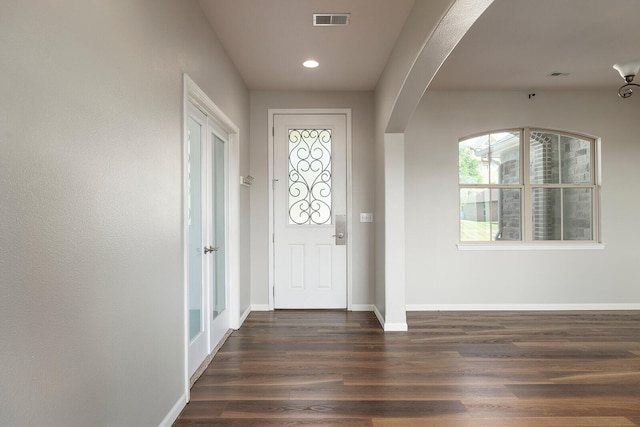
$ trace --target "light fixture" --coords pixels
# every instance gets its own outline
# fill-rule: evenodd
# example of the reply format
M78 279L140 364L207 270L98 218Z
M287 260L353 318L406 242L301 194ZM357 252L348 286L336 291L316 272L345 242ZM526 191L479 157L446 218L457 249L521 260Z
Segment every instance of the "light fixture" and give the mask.
M633 93L633 86L640 87L638 84L632 83L634 78L640 71L640 60L636 60L627 62L615 64L613 68L619 72L621 76L626 82L618 91L618 95L622 98L629 98Z
M303 62L303 66L307 68L315 68L319 66L319 62L315 60L311 59L310 59Z

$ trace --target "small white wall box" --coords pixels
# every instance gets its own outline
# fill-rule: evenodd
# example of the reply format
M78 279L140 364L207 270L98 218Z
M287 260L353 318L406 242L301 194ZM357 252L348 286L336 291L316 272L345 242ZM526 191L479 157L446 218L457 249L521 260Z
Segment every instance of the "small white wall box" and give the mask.
M240 184L246 186L251 186L253 181L254 181L254 177L250 175L246 176L240 176Z

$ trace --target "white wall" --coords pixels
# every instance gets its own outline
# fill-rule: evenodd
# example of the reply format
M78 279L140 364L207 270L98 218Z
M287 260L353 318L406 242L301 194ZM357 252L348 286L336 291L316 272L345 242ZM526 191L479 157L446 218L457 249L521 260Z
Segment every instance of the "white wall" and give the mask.
M375 213L377 220L375 226L375 275L374 304L384 323L387 316L387 295L395 290L387 289L386 276L393 275L394 271L387 271L388 255L390 248L385 236L395 231L387 228L386 210L390 208L386 198L387 177L401 171L388 170L386 155L389 148L385 145L396 140L395 135L388 139L385 134L389 131L390 120L413 68L431 34L435 31L440 21L453 2L452 0L436 0L424 1L420 0L415 2L401 33L380 77L375 92L375 159L376 165L375 186L376 198ZM421 74L414 82L421 82L416 90L423 91L432 76ZM404 315L404 307L392 307L392 315ZM403 117L399 122L406 122L410 117ZM394 287L405 285L396 281ZM406 101L401 110L406 111ZM396 130L392 132L403 132L405 129ZM399 259L395 255L394 260Z
M255 178L251 190L251 258L252 262L251 279L251 298L254 305L268 305L268 247L270 240L268 233L268 191L270 183L268 181L268 109L283 109L314 108L350 108L352 112L352 160L353 210L351 218L353 238L353 286L352 301L354 305L368 305L373 303L373 287L374 223L359 223L359 212L374 212L374 157L373 92L287 92L251 91L251 173Z
M436 305L542 304L640 304L640 289L637 285L640 279L638 243L640 239L640 229L637 225L640 202L634 189L640 155L640 121L640 99L620 100L614 87L609 91L539 93L531 100L524 92L427 92L405 133L406 273L407 287L405 296L410 309ZM602 239L606 245L604 250L580 251L505 251L466 252L457 250L459 212L457 178L457 142L460 137L489 130L524 126L566 130L600 137L602 142L602 189L601 193Z
M158 425L184 392L182 221L181 215L182 73L187 72L241 129L241 173L248 173L248 92L195 2L166 0L85 0L35 1L3 0L0 17L0 237L0 425L18 426ZM248 306L248 275L244 273L242 306ZM241 194L241 212L248 211L248 193ZM248 231L248 213L241 220L241 228Z

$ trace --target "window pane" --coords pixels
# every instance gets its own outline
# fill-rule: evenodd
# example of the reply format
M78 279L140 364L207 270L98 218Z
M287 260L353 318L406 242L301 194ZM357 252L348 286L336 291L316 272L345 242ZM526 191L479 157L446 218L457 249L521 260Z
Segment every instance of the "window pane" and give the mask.
M493 184L520 184L520 132L504 132L490 135L490 182Z
M488 183L488 170L486 167L486 162L483 162L482 155L484 152L488 152L489 142L489 135L484 135L459 142L459 184L484 184Z
M592 221L592 188L573 188L571 189L563 189L563 240L593 240Z
M561 240L561 212L560 207L561 189L557 188L534 188L532 194L533 240Z
M460 218L461 241L468 241L521 240L521 189L510 189L466 188L460 190L461 209Z
M214 319L226 309L226 249L225 251L226 243L225 239L226 223L225 214L226 210L225 197L225 190L226 186L225 181L225 141L212 134L213 146L211 162L213 166L213 190L213 199L214 205L212 222L213 226L213 246L217 247L218 250L209 255L213 257L214 269L214 273L211 296L212 300L212 319Z
M460 213L460 237L461 241L491 241L492 231L491 204L489 189L467 189L460 189L461 212Z
M562 164L562 183L570 183L575 184L591 182L591 145L590 141L584 140L570 136L561 136Z
M517 132L502 132L483 135L460 141L459 146L459 184L520 184L520 131Z
M203 311L203 250L202 246L203 230L202 204L204 196L202 186L202 142L203 138L202 131L202 126L191 117L188 117L187 171L187 184L188 204L187 208L188 240L189 249L187 262L189 275L189 338L191 342L204 330Z
M530 182L534 184L544 184L559 183L559 136L555 134L533 131L530 134Z
M312 225L331 224L332 213L331 174L331 148L332 138L331 129L290 129L289 134L289 195L288 199L289 215L289 224L304 225Z
M521 189L494 189L492 192L492 200L496 200L497 211L498 230L493 233L495 240L517 241L521 240Z

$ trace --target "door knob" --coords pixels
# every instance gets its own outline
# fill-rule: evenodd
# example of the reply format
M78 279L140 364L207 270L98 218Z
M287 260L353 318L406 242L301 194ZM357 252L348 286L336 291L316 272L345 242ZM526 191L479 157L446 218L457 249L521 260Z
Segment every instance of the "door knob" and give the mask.
M346 232L346 215L338 214L340 215L335 215L335 234L332 236L335 237L335 245L346 245L346 238L345 240Z

